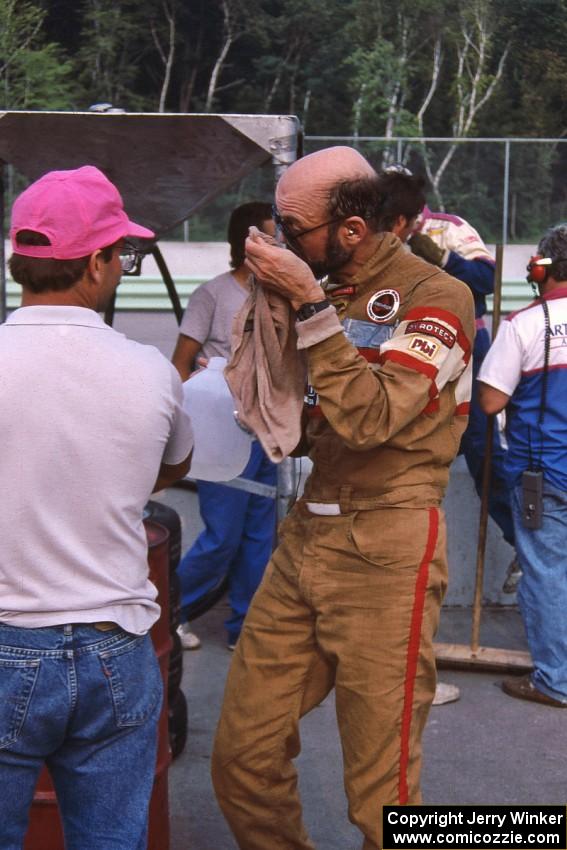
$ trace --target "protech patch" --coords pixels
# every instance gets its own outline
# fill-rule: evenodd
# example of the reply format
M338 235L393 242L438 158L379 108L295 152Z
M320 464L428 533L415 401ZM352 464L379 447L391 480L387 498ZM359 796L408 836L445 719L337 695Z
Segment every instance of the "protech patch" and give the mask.
M417 334L435 337L437 339L450 349L452 349L456 341L456 336L443 325L427 320L412 321L408 324L405 332L408 334Z

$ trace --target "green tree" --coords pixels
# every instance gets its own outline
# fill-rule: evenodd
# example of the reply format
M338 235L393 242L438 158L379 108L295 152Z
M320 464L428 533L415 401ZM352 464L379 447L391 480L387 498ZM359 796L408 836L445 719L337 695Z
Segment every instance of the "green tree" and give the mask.
M80 46L75 58L78 70L78 76L83 88L84 107L96 102L108 102L114 106L134 110L142 110L156 106L155 92L142 91L138 82L145 72L144 60L150 48L151 31L148 25L149 18L147 5L134 0L85 0L85 4L79 41Z
M501 27L506 30L511 43L510 60L506 66L503 83L487 114L489 125L498 127L498 135L542 137L560 137L567 132L567 100L565 96L565 80L567 76L567 0L500 0L499 11L501 18Z
M0 108L83 109L100 100L131 110L200 112L297 113L309 135L381 135L388 141L373 144L357 142L377 167L401 157L413 170L427 175L436 202L461 211L485 230L499 235L503 148L452 144L450 136L525 136L561 139L567 135L567 100L563 93L567 72L567 0L425 0L340 0L117 0L0 0ZM544 220L567 216L567 146L554 142L544 149L534 145L511 149L510 233L521 238ZM413 139L424 135L446 137L448 141L424 146ZM400 135L411 137L407 144L389 141ZM323 139L310 142L311 148L329 143Z
M62 50L56 43L46 41L42 28L46 12L37 4L23 0L0 0L0 96L2 109L68 109L73 106L76 90L71 63L65 58Z
M262 51L253 61L254 77L248 81L247 90L257 104L257 109L265 113L282 112L297 114L306 129L319 133L348 132L348 95L341 67L345 53L344 29L349 17L352 0L331 4L323 0L272 0L264 5L266 14L263 20L264 34L270 49Z
M510 41L497 48L497 11L494 0L472 0L461 5L459 17L454 23L453 50L456 67L450 89L452 103L451 124L451 135L462 138L472 136L478 130L480 114L490 100L501 81L510 46ZM434 167L426 149L424 155L427 174L440 207L444 208L440 185L449 165L456 153L457 144L451 144L440 162ZM424 122L419 121L421 133Z
M450 14L450 6L441 4L434 8L425 0L402 0L394 6L384 0L359 0L356 17L350 29L353 38L360 40L360 45L346 63L352 70L351 88L354 94L353 127L355 138L364 131L390 138L400 135L407 136L441 135L470 136L477 127L480 114L493 95L501 79L509 47L498 48L496 40L496 8L493 0L473 0L461 3ZM422 151L424 167L438 203L443 206L440 186L457 147L451 145L437 161L431 150L423 146ZM391 149L385 146L382 158L385 164L393 155ZM412 150L409 145L405 152L406 159Z
M381 135L390 138L395 135L411 135L417 132L417 117L425 102L430 88L431 68L435 71L435 86L438 81L441 35L443 27L443 1L434 7L426 0L401 0L395 6L383 0L358 0L354 7L352 21L348 28L348 36L358 46L345 63L351 70L351 88L354 105L354 125L357 133Z

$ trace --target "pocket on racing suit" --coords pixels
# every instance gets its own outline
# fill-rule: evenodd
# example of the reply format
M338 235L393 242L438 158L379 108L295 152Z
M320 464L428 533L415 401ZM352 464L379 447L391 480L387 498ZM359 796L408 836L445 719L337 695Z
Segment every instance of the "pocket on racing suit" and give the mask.
M427 541L428 519L427 511L403 508L379 508L372 510L357 511L353 516L351 527L351 537L355 548L361 558L368 563L387 571L393 570L397 572L404 570L416 573L424 553Z

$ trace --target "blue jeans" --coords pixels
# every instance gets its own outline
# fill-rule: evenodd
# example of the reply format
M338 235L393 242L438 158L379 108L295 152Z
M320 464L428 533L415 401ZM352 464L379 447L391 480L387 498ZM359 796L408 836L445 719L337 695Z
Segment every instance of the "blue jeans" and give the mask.
M518 591L518 603L523 619L534 667L532 681L536 689L567 704L567 491L559 490L544 482L544 506L542 527L536 530L526 529L522 523L522 507L521 487L515 487L512 493L512 502L518 559L523 572Z
M4 850L21 850L27 827L28 815L40 769L45 762L53 780L62 819L67 850L145 850L147 843L147 818L156 762L157 726L162 700L162 680L149 635L135 636L117 628L104 633L87 624L28 629L0 624L0 847Z
M477 331L473 352L473 383L469 421L461 441L461 449L479 497L482 497L482 486L483 468L486 445L487 417L480 407L478 399L478 386L477 377L483 360L490 346L490 337L486 328L482 328ZM491 480L488 504L489 514L500 528L506 541L514 546L514 527L511 512L509 490L504 467L506 452L500 441L495 422L492 445Z
M231 617L225 622L229 643L235 643L239 636L248 607L259 584L272 551L275 533L276 507L275 499L250 493L220 484L198 480L199 508L205 528L180 562L178 570L181 586L181 601L182 611L215 588L224 577L228 575L229 589L229 601L232 611ZM276 486L277 467L268 459L259 442L253 441L249 462L240 477L264 484Z

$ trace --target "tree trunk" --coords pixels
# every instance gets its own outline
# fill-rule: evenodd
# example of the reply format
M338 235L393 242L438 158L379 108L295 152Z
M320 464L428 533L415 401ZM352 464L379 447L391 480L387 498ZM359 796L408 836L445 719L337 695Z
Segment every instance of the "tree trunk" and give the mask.
M360 87L359 95L355 103L353 121L353 130L352 134L354 147L357 148L361 121L362 107L367 85L364 81Z
M163 5L164 12L168 22L168 39L169 43L167 55L162 51L160 45L158 48L164 64L164 77L161 88L158 109L159 114L165 112L165 105L170 83L172 69L175 53L175 44L176 28L175 9L173 5L170 8L164 0Z
M230 13L230 9L227 1L223 0L224 24L223 33L224 37L224 41L212 71L209 83L205 107L205 112L211 112L220 73L234 39L233 24Z
M302 122L303 132L306 133L307 119L311 96L311 89L307 89L304 99L302 117Z
M159 97L158 112L165 112L165 103L171 79L171 71L175 54L175 8L172 4L170 8L165 0L162 5L168 25L168 44L167 55L161 44L157 31L152 22L151 28L152 36L164 68L164 74Z
M195 58L188 79L180 86L179 109L180 113L188 112L192 99L199 67L203 41L203 28L202 21L199 30L197 40L194 51Z
M268 113L271 107L272 102L279 87L282 78L283 72L288 66L293 54L295 48L295 44L294 42L289 45L284 58L279 64L276 74L269 92L264 103L264 112Z

